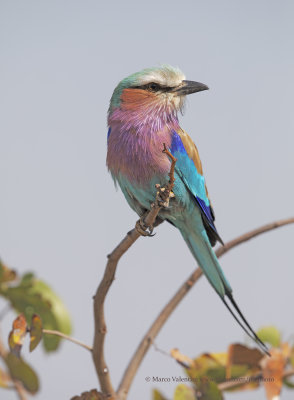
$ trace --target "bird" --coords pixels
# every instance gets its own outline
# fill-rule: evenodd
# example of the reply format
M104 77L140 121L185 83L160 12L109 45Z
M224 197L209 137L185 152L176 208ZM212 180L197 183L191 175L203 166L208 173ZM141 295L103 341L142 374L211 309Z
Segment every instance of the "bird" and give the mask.
M252 328L242 313L233 296L231 287L223 272L213 249L216 242L224 244L215 226L215 216L204 178L202 165L197 148L190 136L179 126L179 114L183 114L186 96L198 92L208 90L208 86L202 83L188 80L179 68L168 65L162 65L150 68L146 68L123 79L115 88L111 97L108 112L107 155L106 164L116 185L120 187L130 207L142 218L150 208L155 198L158 185L162 186L167 183L172 162L162 150L165 146L175 159L173 197L166 208L160 209L156 224L167 221L178 229L191 252L207 279L231 314L241 327L257 344L268 355L267 347Z

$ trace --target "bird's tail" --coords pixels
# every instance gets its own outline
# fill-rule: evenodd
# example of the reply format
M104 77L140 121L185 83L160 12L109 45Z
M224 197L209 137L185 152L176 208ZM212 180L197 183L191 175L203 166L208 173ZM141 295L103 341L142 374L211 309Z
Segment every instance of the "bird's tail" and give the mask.
M223 272L216 256L210 244L205 230L195 233L195 229L189 229L189 223L179 227L182 235L197 262L210 283L222 300L226 307L232 315L233 317L242 328L258 345L266 354L269 354L266 346L259 338L245 318L234 299L232 293L232 289ZM230 302L226 302L228 298Z

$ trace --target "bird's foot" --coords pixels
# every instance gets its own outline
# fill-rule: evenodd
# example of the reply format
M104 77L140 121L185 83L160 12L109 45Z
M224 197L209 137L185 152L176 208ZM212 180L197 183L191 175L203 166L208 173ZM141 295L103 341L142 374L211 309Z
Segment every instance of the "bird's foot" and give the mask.
M153 234L153 226L150 226L146 225L145 220L145 215L143 215L136 223L135 227L138 232L141 236L148 237L152 237L156 234Z
M164 208L168 208L169 207L169 203L171 198L175 197L173 191L165 187L161 187L160 184L156 184L155 186L157 190L156 200L159 206Z

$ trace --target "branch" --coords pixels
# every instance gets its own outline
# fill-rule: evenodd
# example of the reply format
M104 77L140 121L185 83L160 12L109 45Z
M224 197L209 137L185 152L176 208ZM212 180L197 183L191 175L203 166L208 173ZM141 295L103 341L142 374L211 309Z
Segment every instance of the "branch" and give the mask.
M112 384L109 371L104 356L104 342L107 329L104 314L104 301L114 278L118 262L122 256L141 235L150 236L152 232L155 221L162 207L167 207L170 199L173 195L172 191L174 184L174 167L177 160L173 157L164 144L163 153L167 154L171 161L171 167L169 175L169 182L162 188L158 185L156 185L157 190L156 199L147 215L138 221L135 228L131 230L109 256L104 275L94 297L94 340L92 354L95 367L99 380L102 392L107 395L115 397L115 391ZM150 233L145 232L149 229Z
M256 375L250 376L241 377L234 380L231 380L218 384L218 388L221 392L222 391L238 387L249 383L250 382L259 381L263 377L262 373L257 373ZM294 369L289 369L284 371L282 377L285 378L289 377L294 375Z
M130 386L139 367L146 353L149 349L155 338L169 317L176 307L202 275L201 269L197 268L182 285L171 299L162 310L149 329L143 338L133 356L126 369L118 389L118 398L121 400L125 399L129 390ZM217 257L220 257L233 248L261 234L288 224L294 223L294 218L290 218L288 219L282 220L271 223L246 233L229 242L216 250Z
M45 334L48 334L58 336L62 338L72 342L90 351L92 351L92 347L87 345L82 342L67 335L59 331L55 330L44 329L41 331Z
M18 395L19 400L27 400L27 397L26 392L21 382L17 381L18 380L13 380L14 384L14 388Z
M259 235L275 229L289 224L293 224L294 222L294 217L290 217L292 218L289 218L273 222L262 226L258 228L248 232L232 240L216 250L216 254L218 258L233 248L254 238Z

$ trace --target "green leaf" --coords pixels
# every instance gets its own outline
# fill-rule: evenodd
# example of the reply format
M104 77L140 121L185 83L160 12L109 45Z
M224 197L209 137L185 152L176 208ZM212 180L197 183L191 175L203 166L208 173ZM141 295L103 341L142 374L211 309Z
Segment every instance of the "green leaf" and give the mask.
M283 384L289 388L292 389L294 389L294 382L291 381L290 378L284 378L283 380Z
M152 394L152 400L167 400L166 397L163 396L157 389L153 389Z
M37 376L33 369L26 363L20 358L11 353L8 353L4 360L9 370L10 374L12 378L21 381L26 390L33 394L37 392L39 388L39 381Z
M219 389L217 388L217 384L227 381L228 365L229 365L230 378L234 379L245 376L251 376L257 372L257 367L255 366L258 354L252 353L251 349L248 349L248 355L244 354L244 351L239 351L245 347L237 344L236 344L231 346L232 349L239 350L238 352L231 353L231 360L227 353L206 353L193 360L193 367L186 370L186 372L193 382L197 390L203 391L204 395L208 391L207 399L212 391L212 395L214 395L216 399L221 398L219 394ZM252 383L238 386L238 390L249 389L258 386L258 383ZM249 359L249 355L251 356L255 355L254 361ZM237 362L241 364L231 364L231 362ZM248 362L252 362L253 365L248 365ZM231 391L236 389L226 389Z
M281 343L281 335L279 331L276 327L272 326L265 326L267 327L263 327L259 330L257 332L258 337L262 340L261 341L268 343L273 347L279 347Z
M175 390L173 399L176 400L195 400L196 398L194 390L190 387L183 384L181 384L177 386Z
M57 330L68 335L71 333L71 325L69 313L67 309L61 300L51 288L47 284L40 280L35 278L33 274L25 274L18 286L8 287L3 290L2 293L10 302L12 306L16 311L24 313L27 320L31 320L34 314L40 315L45 329ZM42 342L46 351L53 351L58 348L60 341L59 337L47 334Z
M223 400L223 396L221 392L218 388L217 384L209 379L205 380L206 379L201 379L201 381L197 386L197 395L200 394L199 398L202 400Z
M32 316L32 320L30 330L30 352L32 352L38 345L42 338L43 334L42 320L41 319L37 314L35 314Z
M202 377L207 376L218 383L223 382L226 377L226 353L216 353L214 354L203 354L194 360L194 364L192 368L189 368L186 372L191 379L196 382Z

